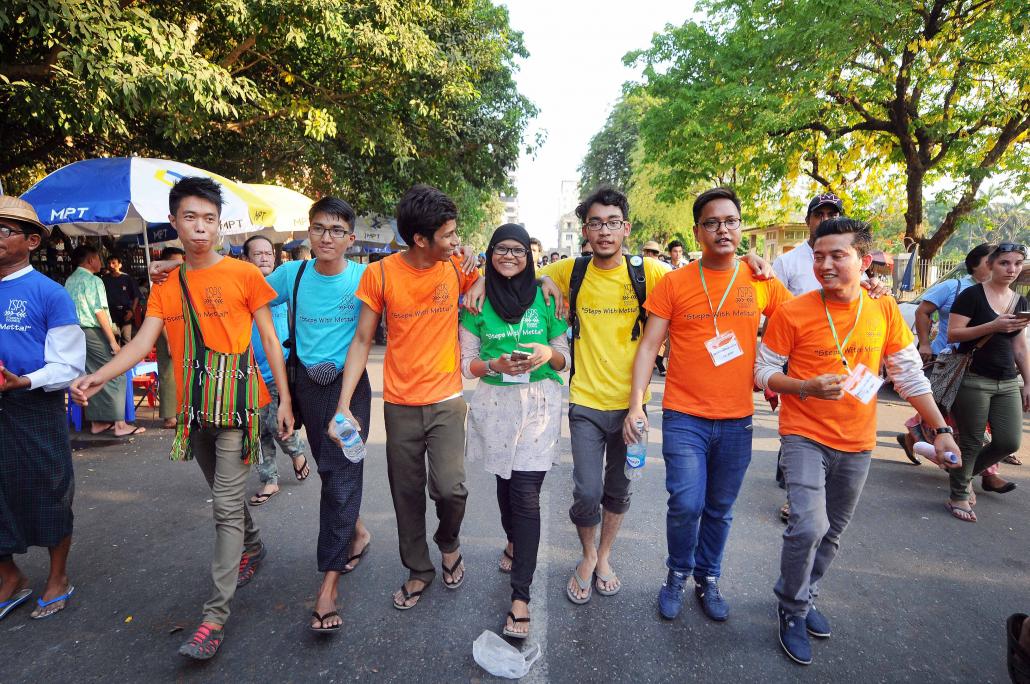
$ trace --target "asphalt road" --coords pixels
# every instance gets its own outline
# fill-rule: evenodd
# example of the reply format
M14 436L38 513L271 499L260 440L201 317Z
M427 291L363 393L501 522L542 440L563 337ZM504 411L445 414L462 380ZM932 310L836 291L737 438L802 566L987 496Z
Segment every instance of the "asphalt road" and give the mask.
M777 574L782 526L776 513L784 498L772 479L777 445L775 417L761 400L755 419L754 458L737 506L721 586L733 609L728 623L707 622L689 594L682 616L671 624L658 618L654 597L664 577L664 479L659 430L653 430L647 468L635 491L612 561L625 586L618 595L574 607L563 591L580 550L567 513L571 500L571 465L566 432L562 462L548 474L543 493L543 536L533 593L531 642L544 651L525 682L745 682L812 681L1005 682L1004 618L1030 607L1030 467L1003 466L1003 475L1020 485L1008 495L980 494L977 525L959 522L946 515L947 480L936 468L910 466L893 438L909 411L886 393L881 399L879 443L861 504L823 588L819 607L833 621L833 638L815 643L815 664L804 669L787 660L777 643L773 586ZM495 568L503 542L492 479L478 463L468 467L469 502L462 537L468 577L457 592L435 581L414 611L394 611L389 597L406 576L397 554L396 531L385 471L380 349L369 365L375 394L362 514L375 535L369 556L340 584L345 631L333 639L320 638L305 629L319 579L315 564L318 506L318 477L297 484L284 457L278 463L287 474L281 494L254 512L271 554L253 582L237 593L223 648L212 662L192 663L177 655L177 648L196 624L210 587L209 564L213 540L209 493L197 465L166 460L172 436L141 412L150 432L128 443L76 441L76 533L69 570L77 591L67 610L52 619L35 622L22 607L0 623L0 682L55 681L354 681L393 682L494 681L472 659L472 641L484 630L499 631L508 606L508 579ZM37 548L18 560L39 591L45 580L46 551Z

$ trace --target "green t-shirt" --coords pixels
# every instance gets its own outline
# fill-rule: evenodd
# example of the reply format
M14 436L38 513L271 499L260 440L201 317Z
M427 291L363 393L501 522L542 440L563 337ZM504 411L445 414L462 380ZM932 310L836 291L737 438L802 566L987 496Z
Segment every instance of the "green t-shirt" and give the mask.
M480 358L484 360L493 359L516 350L530 353L530 349L516 345L531 342L548 344L551 339L565 334L567 327L566 322L555 317L553 302L549 305L545 304L542 292L538 289L533 304L524 314L520 324L510 324L499 317L487 298L480 314L474 315L465 309L461 313L461 325L481 339ZM561 383L561 376L547 363L530 374L530 381L535 382L545 379L552 379ZM495 385L510 385L519 383L505 383L501 377L484 376L481 381Z

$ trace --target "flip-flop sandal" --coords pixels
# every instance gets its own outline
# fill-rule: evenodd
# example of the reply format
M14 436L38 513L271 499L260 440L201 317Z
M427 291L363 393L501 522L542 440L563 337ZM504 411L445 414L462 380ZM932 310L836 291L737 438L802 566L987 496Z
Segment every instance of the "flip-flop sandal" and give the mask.
M460 553L458 557L450 568L442 562L442 566L443 572L453 578L456 571L463 562L463 558ZM446 577L443 578L444 586L448 589L454 590L459 588L462 584L465 578L466 572L464 570L460 579L456 581L448 581Z
M896 435L896 440L904 451L908 459L915 465L921 465L922 461L913 451L909 446L906 441L905 435L901 434Z
M147 431L141 426L134 426L130 432L120 435L115 435L120 438L125 438L130 437L134 435L138 432L142 430L143 432Z
M618 577L613 573L609 575L605 576L595 571L594 576L594 582L596 591L603 596L612 596L618 593L621 589L621 583L618 584L614 590L607 590L602 587L600 583L610 583L614 581L618 581Z
M316 627L309 624L309 629L314 632L323 634L339 632L343 623L328 627ZM332 617L339 617L338 612L334 610L320 616L317 612L313 611L311 615L319 621L319 623L324 625L324 621Z
M593 589L593 582L590 580L582 580L578 574L578 565L573 571L572 576L575 580L581 591L587 591L587 595L581 598L574 594L567 582L566 589L567 598L573 603L577 605L582 605L588 603L592 597Z
M106 434L106 433L113 432L114 428L114 424L112 423L107 427L97 432L90 432L91 437L99 437ZM116 437L120 437L119 435L113 434L112 436Z
M310 475L310 469L307 475L303 474L304 470L308 468L308 462L306 456L301 455L304 460L304 463L299 469L295 467L293 468L295 473L296 479L300 481L306 480Z
M280 492L277 490L270 493L259 493L252 496L249 501L249 504L253 507L264 505L271 498L277 495Z
M0 603L0 621L4 618L12 611L20 605L26 602L32 594L32 590L30 588L26 588L18 592L17 592L7 601Z
M37 606L40 608L45 608L60 601L65 601L65 605L61 608L53 612L46 614L30 616L33 619L43 619L51 617L64 610L67 606L67 602L73 594L76 589L70 585L68 591L63 595L44 602L41 598L37 600Z
M1022 461L1014 454L1011 454L1002 459L1002 462L1010 465L1019 466L1023 465Z
M962 521L973 523L977 522L977 518L975 512L971 510L967 510L954 505L947 501L945 504L946 509L950 512L953 517Z
M529 635L529 631L523 632L517 632L512 630L507 627L507 622L502 630L502 634L505 636L516 639L526 639ZM510 610L506 616L510 618L514 624L525 623L530 623L530 617L517 618Z
M779 516L782 522L787 523L790 517L790 505L788 501L780 508L779 512Z
M503 560L499 561L498 566L499 571L506 574L510 574L512 571L512 565L514 561L513 555L508 552L506 548L503 551L503 558L507 558L509 562L509 566L506 570L501 564Z
M373 537L370 537L368 542L366 543L361 552L350 557L345 565L350 565L357 561L361 561L368 551ZM357 565L348 569L346 567L339 572L342 574L347 574L357 569Z
M400 589L403 595L403 603L398 603L395 599L393 602L394 607L399 610L409 610L417 605L425 589L419 590L409 593L403 583ZM415 603L409 605L406 603L412 599L415 599Z

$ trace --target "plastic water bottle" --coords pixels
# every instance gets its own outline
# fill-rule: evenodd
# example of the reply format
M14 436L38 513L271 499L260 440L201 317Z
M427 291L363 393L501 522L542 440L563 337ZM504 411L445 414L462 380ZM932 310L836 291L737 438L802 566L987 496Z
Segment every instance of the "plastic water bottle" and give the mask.
M936 463L938 460L935 448L932 444L922 441L917 441L913 447L913 451L923 457ZM957 464L959 460L958 456L952 452L945 452L944 457L947 462L951 464Z
M354 463L359 463L366 457L366 448L360 437L358 426L342 414L337 413L334 418L334 431L340 440L343 446L343 452L347 459Z
M639 479L642 475L643 468L645 464L647 447L647 432L645 429L645 422L639 419L633 423L638 435L637 441L627 446L626 464L624 470L625 475L628 479L633 480Z

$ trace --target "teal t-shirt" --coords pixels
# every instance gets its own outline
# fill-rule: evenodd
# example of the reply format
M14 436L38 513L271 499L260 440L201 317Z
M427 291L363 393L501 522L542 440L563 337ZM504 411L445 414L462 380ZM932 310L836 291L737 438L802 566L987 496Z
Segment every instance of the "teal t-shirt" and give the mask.
M299 285L296 321L297 349L301 363L306 367L332 360L338 369L343 368L350 345L356 331L361 304L355 294L366 265L350 261L343 272L334 276L326 276L318 273L313 260L308 262ZM275 290L278 296L270 305L292 302L292 289L302 261L291 261L283 264L267 277L267 281Z
M538 287L534 303L524 314L520 324L510 324L499 317L487 298L480 314L474 315L465 309L461 313L461 325L481 339L480 358L484 360L493 359L516 350L531 353L530 349L518 346L518 343L536 342L547 345L551 339L563 335L567 327L566 322L555 317L554 306L545 304L542 292ZM550 379L562 382L560 375L547 363L530 374L530 382ZM484 376L481 381L496 385L510 385L519 383L505 383L501 377Z

